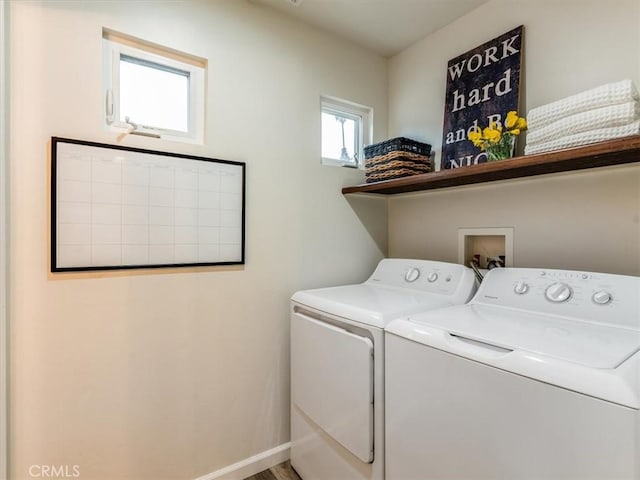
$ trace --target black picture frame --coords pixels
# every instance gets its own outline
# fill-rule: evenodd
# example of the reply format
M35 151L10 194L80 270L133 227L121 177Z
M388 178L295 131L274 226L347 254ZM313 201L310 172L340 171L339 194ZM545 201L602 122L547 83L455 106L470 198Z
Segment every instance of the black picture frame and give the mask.
M490 117L499 116L499 122L504 122L507 113L512 110L519 111L522 62L524 55L524 24L513 29L489 41L450 60L447 65L447 77L445 97L443 131L440 166L441 170L463 167L487 162L487 154L472 144L467 135L471 128L483 128L489 126Z

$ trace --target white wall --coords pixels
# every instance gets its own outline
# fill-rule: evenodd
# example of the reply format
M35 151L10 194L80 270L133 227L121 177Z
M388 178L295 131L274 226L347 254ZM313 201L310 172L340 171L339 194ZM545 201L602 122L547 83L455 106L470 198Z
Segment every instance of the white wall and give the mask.
M7 203L8 199L7 162L7 97L8 93L7 84L7 5L6 1L0 1L0 480L6 480L7 476L7 381L8 368L7 363L8 358L7 345L7 293L8 289L7 280Z
M340 194L340 186L363 182L360 171L319 165L319 95L325 94L346 98L375 108L375 138L386 138L386 60L242 0L181 1L177 2L13 1L10 5L10 118L12 134L10 151L11 331L10 451L11 479L26 479L30 465L79 465L82 479L193 479L289 441L288 338L288 298L295 289L363 280L386 250L386 206L375 200L350 203ZM105 27L209 59L206 143L204 147L137 137L124 138L122 144L247 162L247 262L244 268L201 268L84 275L48 275L49 223L49 140L51 135L117 144L116 136L103 128L101 28Z
M389 256L430 258L457 262L457 228L462 227L515 227L514 260L516 266L568 268L640 275L640 167L634 166L544 177L395 197L389 200ZM620 0L606 3L595 0L492 0L390 59L389 84L389 136L403 135L428 141L440 155L446 80L445 74L448 60L521 24L525 26L523 101L522 111L609 82L631 77L640 87L640 3L636 0Z

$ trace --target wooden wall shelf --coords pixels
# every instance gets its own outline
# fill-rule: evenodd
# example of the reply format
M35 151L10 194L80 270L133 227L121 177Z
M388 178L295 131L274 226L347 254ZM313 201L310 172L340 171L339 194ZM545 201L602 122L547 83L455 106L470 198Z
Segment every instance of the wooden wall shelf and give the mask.
M568 149L541 154L516 157L512 159L435 172L379 182L346 187L342 189L342 194L365 193L386 195L445 188L554 173L640 162L640 134L634 136Z

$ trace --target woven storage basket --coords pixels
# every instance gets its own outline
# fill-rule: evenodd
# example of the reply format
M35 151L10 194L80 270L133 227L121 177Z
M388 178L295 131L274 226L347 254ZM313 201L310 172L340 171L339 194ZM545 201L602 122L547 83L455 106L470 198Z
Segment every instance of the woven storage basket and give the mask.
M431 171L431 163L430 158L431 146L403 137L399 137L365 147L365 179L367 183L404 177L417 174L427 173Z

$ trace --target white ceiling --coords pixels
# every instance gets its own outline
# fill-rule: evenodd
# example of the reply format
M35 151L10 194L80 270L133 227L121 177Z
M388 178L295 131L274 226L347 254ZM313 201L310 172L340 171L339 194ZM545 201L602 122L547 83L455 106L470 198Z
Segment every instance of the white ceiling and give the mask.
M252 2L275 9L306 23L319 27L385 56L392 56L429 34L448 24L457 18L489 0L251 0Z

